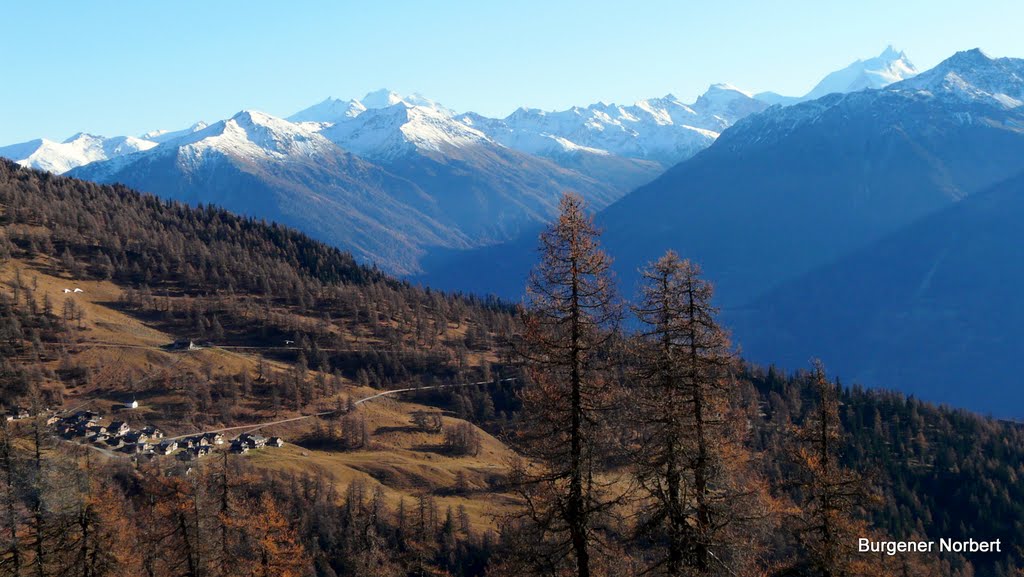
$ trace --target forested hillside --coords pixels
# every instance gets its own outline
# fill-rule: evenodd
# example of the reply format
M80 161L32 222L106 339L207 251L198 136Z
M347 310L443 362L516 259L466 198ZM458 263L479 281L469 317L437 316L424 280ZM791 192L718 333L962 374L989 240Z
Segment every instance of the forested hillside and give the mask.
M849 575L1014 576L1024 533L1024 432L1017 426L879 391L835 386L820 367L793 374L745 365L716 319L711 286L689 262L667 257L648 268L649 292L630 308L619 300L582 206L544 238L545 255L524 307L431 291L396 281L290 229L237 217L216 208L190 208L133 192L0 164L0 401L29 415L0 424L0 575L232 576L237 575L579 575L583 548L591 575L825 575L834 561ZM47 410L84 407L115 415L135 428L154 423L172 436L289 418L306 418L269 429L289 442L283 447L233 455L223 450L186 464L172 457L128 458L54 436ZM854 537L1003 540L1002 554L890 556L850 553ZM559 319L572 318L564 259L585 253L587 306L575 337ZM836 521L835 557L824 556L813 530L821 518ZM429 390L355 405L382 390L480 382L493 384ZM644 331L623 335L616 321L636 314ZM175 352L161 347L176 339L193 340L200 350ZM707 460L665 460L703 447ZM688 334L701 353L676 356ZM130 412L117 407L130 398L142 406ZM693 414L697 396L710 411ZM688 496L673 502L666 486ZM586 358L578 375L567 368Z

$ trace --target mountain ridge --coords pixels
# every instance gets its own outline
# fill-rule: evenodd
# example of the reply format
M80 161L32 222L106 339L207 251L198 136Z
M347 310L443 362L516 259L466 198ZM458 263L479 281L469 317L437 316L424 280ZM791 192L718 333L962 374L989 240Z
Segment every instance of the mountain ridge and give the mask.
M523 107L504 118L487 118L472 112L457 113L419 94L402 95L387 89L373 91L358 99L345 100L328 98L289 116L285 120L298 124L313 123L323 129L352 120L367 111L383 109L402 104L410 109L423 108L454 118L464 125L485 133L488 137L526 153L539 155L557 161L560 154L618 154L631 158L655 161L666 167L686 158L707 145L725 128L744 115L759 111L779 100L752 94L725 83L713 84L691 104L685 104L671 94L658 98L648 98L627 106L600 102L563 111L544 111ZM72 158L72 153L49 150L45 155L67 157L49 160L29 157L44 143L58 144L45 138L1 147L0 154L25 165L60 173L90 162L108 160L115 155ZM190 127L178 130L153 130L138 136L113 137L147 147L171 141L206 128L208 123L200 121ZM560 119L564 125L556 130L519 134L542 117ZM617 140L602 141L596 126L586 127L588 121L597 123L616 135ZM864 61L857 61L854 65L881 61L888 52L896 52L890 46L882 56ZM639 117L645 117L651 124L636 130ZM645 141L630 146L630 138ZM676 134L664 127L674 125ZM909 63L901 51L900 58ZM504 133L517 132L513 137Z
M961 406L1003 418L1024 418L1024 396L1018 392L1016 361L1024 352L1016 336L1024 317L1017 295L1024 285L1024 269L1016 258L1006 258L1007 248L1024 244L1019 223L1024 217L1024 171L837 260L817 268L758 297L733 314L744 352L754 361L770 358L781 367L802 366L811 350L848 380L871 385L899 383L902 391L927 400ZM962 375L971 375L977 384L965 398Z

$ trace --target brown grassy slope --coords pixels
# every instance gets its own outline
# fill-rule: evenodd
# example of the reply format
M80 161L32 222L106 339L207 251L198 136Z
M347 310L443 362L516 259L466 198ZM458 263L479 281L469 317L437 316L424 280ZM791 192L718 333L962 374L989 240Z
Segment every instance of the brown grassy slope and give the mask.
M33 287L38 301L48 296L58 316L68 298L83 311L81 322L69 321L68 341L63 345L73 363L88 368L92 376L88 385L67 387L55 378L47 386L64 387L62 408L89 407L112 418L125 419L136 427L155 423L171 435L297 416L337 404L325 398L301 411L272 412L265 398L245 398L240 403L242 409L234 422L193 424L182 413L186 391L167 387L163 384L191 373L210 373L216 380L247 371L254 374L260 360L256 351L213 348L187 353L169 352L160 348L176 337L128 313L117 305L123 290L113 282L73 279L46 257L10 260L0 270L0 290L11 291L14 277L20 273L23 282ZM513 452L497 439L482 431L482 450L475 456L450 456L443 449L443 433L423 433L412 427L411 413L431 408L398 399L382 398L364 404L359 409L366 418L371 437L370 449L353 451L307 449L294 444L316 428L316 418L260 429L264 435L280 435L290 441L284 448L254 451L244 457L259 468L290 473L322 472L334 480L342 494L350 482L362 480L371 492L379 484L392 507L405 498L409 507L420 493L434 494L442 513L447 506L464 506L475 526L492 527L496 516L513 505L513 497L494 490L504 475ZM358 399L380 392L346 381L342 396ZM126 411L117 407L133 395L142 403L138 410ZM263 360L272 370L285 371L291 368L286 362ZM468 490L454 495L457 473L461 472ZM56 371L62 360L45 361L46 368ZM447 428L461 421L446 415L443 423ZM82 293L64 293L64 288L82 288Z

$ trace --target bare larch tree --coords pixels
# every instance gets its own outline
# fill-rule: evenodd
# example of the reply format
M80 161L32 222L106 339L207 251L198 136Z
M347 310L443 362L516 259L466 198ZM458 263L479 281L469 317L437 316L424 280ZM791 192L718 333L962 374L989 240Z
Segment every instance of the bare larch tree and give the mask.
M595 519L607 513L614 500L611 489L614 483L600 475L611 437L607 431L611 412L617 409L617 384L609 370L612 365L610 349L621 310L617 303L610 271L610 259L598 246L598 233L581 197L570 193L562 197L558 219L541 236L541 261L531 275L524 314L524 332L521 349L533 384L523 392L524 414L529 421L522 429L525 454L535 467L521 467L515 473L527 504L524 521L549 548L550 555L537 555L555 565L569 563L571 572L581 577L597 574Z
M700 267L670 251L642 271L642 297L633 310L642 326L633 360L634 406L639 434L638 450L634 452L635 475L641 489L640 532L663 544L663 554L655 557L649 571L670 576L750 574L758 559L759 541L773 513L764 483L756 473L751 453L745 442L750 416L734 375L738 363L727 332L717 323L717 309L712 305L713 287L700 277Z

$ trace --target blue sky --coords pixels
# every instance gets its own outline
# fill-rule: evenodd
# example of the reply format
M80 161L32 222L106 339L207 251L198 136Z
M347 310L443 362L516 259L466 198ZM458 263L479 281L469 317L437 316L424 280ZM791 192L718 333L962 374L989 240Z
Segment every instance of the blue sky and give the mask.
M827 72L881 52L890 43L905 51L919 69L929 68L957 50L980 47L992 56L1024 56L1024 2L1017 0L968 2L899 0L857 2L729 0L626 2L518 0L514 2L265 2L251 1L93 2L36 0L2 7L5 23L0 43L5 68L0 89L0 145L42 136L61 140L80 130L104 135L137 134L156 128L176 129L200 120L214 121L250 107L283 117L329 96L351 98L381 87L423 94L457 110L504 116L520 105L554 109L601 100L626 103L671 92L689 102L713 82L727 82L746 89L802 94Z

